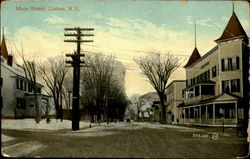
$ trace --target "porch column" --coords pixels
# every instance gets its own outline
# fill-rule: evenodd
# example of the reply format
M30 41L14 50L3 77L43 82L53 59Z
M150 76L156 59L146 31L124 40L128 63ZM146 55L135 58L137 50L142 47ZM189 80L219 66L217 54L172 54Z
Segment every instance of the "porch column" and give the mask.
M201 89L201 85L199 85L199 97L201 101L201 94L202 96Z
M199 114L200 124L202 122L201 119L201 104L199 107Z
M194 120L196 120L195 117L195 113L196 115L195 111L195 107L193 107L193 116Z
M190 107L188 108L189 110L189 114L188 115L190 121Z
M235 119L237 125L238 122L238 109L237 100L235 103Z
M213 125L215 125L215 103L213 103Z
M184 122L185 124L186 112L186 108L183 109L184 111L183 115L184 113Z
M206 104L206 122L208 119L208 106Z

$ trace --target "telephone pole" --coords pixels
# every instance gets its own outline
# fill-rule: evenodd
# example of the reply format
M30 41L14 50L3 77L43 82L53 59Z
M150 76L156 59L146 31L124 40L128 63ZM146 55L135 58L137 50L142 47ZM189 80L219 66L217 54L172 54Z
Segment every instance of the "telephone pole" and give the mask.
M69 36L74 37L77 39L72 39L64 40L64 42L73 42L77 44L77 48L76 52L73 53L75 54L66 54L66 57L71 57L72 59L72 61L66 61L66 63L71 64L71 65L73 68L73 91L72 110L72 130L79 130L80 113L79 104L79 98L80 78L80 70L81 64L82 64L86 63L83 61L82 62L80 57L84 57L85 55L80 53L81 49L81 43L88 42L93 42L93 40L82 40L82 37L87 36L95 36L92 34L82 34L82 31L92 31L95 29L91 28L82 28L76 27L74 28L65 28L65 31L73 31L77 33L65 33L64 36Z

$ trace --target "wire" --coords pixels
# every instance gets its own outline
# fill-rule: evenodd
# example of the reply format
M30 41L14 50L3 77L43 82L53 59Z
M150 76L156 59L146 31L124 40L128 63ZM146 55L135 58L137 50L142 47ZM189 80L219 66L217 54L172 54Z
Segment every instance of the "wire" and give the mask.
M120 50L133 52L142 53L152 53L149 51L138 50L126 49L120 48L118 49L114 48L106 47L95 45L90 44L86 44L84 45L88 46L105 49ZM189 57L189 55L181 54L173 54L171 55L180 56Z

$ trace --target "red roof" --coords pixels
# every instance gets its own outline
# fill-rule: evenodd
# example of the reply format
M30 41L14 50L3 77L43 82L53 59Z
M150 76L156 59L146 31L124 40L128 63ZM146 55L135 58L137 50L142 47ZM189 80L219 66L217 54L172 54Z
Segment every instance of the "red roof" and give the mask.
M8 57L8 53L5 41L4 37L3 37L1 46L0 47L0 55L7 59Z
M216 39L215 42L219 42L221 41L228 40L241 37L247 37L247 35L244 30L239 20L234 12L233 13L229 21L222 34L220 38Z
M184 67L184 68L190 66L191 65L201 58L201 57L197 48L195 46L195 48L192 53L187 63Z

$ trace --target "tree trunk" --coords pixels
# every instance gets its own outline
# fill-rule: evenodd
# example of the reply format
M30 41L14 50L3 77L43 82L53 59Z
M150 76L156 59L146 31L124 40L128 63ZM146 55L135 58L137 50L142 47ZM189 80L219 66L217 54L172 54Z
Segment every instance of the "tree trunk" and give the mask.
M60 109L59 113L60 119L62 123L63 118L63 114L62 101L62 93L60 93L59 100L59 111Z
M164 92L162 93L158 93L160 98L161 106L161 124L166 124L166 109L164 101Z
M40 113L39 108L39 104L37 94L35 93L34 95L35 99L35 103L36 115L36 119L35 120L37 124L41 121Z
M59 108L59 102L58 98L54 97L54 101L56 113L56 119L59 119L60 117L60 111L59 113L60 109L59 111L60 106Z

